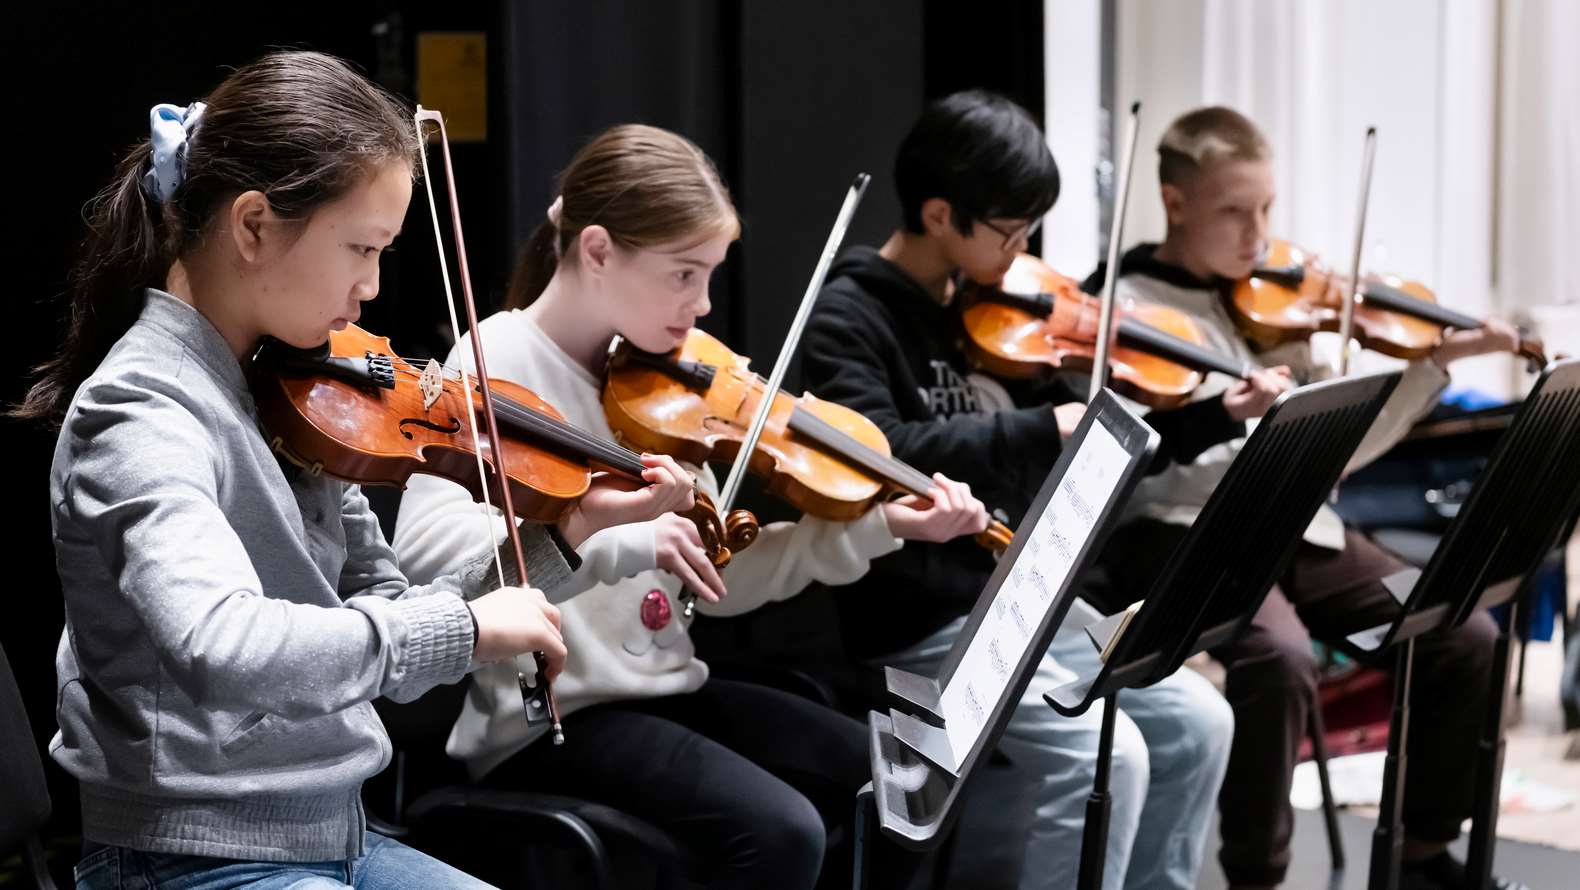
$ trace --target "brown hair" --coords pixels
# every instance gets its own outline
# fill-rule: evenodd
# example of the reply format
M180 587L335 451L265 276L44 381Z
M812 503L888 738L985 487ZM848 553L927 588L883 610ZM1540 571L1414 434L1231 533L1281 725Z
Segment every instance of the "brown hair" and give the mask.
M1179 185L1186 179L1214 164L1226 160L1264 161L1271 157L1271 147L1255 124L1243 115L1227 107L1213 106L1195 110L1176 119L1162 136L1159 145L1159 181L1164 184Z
M616 244L629 248L644 248L694 235L701 239L723 232L739 233L739 219L727 190L711 160L692 141L662 128L633 124L611 127L578 151L556 182L560 205L556 219L542 222L520 251L504 306L513 309L526 307L542 293L563 258L572 263L581 231L590 225L602 225Z
M145 137L121 160L110 183L86 208L87 235L71 275L69 313L64 341L59 354L34 370L38 378L21 403L8 409L13 418L59 424L75 391L140 315L146 287L162 287L172 262L200 244L211 217L238 194L252 190L263 192L275 214L303 222L319 207L338 198L387 162L416 163L417 144L413 123L400 102L336 57L314 52L280 50L236 70L202 101L208 106L188 136L184 177L166 202L146 195L142 181L151 164L151 143Z

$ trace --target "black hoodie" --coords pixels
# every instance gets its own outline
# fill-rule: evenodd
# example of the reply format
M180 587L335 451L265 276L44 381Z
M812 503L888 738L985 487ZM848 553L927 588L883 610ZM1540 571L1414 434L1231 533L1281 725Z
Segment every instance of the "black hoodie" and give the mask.
M834 265L804 334L803 370L810 392L863 413L885 433L895 457L928 475L936 471L967 484L997 518L1016 526L1060 453L1061 439L1052 406L1083 399L1059 380L999 382L971 371L959 346L960 329L957 311L939 304L911 278L868 246L848 250ZM968 536L941 545L909 541L903 550L876 560L868 574L838 596L847 644L855 656L872 657L904 648L971 609L994 567L993 557ZM1239 426L1230 421L1219 398L1167 412L1154 412L1146 418L1163 436L1158 469L1169 460L1189 460Z

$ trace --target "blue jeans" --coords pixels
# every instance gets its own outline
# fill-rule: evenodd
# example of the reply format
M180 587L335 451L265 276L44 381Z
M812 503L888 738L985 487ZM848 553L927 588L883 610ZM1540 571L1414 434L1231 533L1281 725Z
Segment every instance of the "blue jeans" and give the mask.
M491 886L395 840L368 831L363 855L355 859L312 863L270 863L187 855L143 852L123 847L103 846L89 853L74 869L77 890L281 890L343 890L349 886L363 890L432 890L438 888L465 890L492 890Z
M1188 890L1195 887L1233 734L1233 716L1229 706L1208 681L1186 668L1150 687L1126 691L1119 698L1110 781L1112 807L1103 890ZM1011 718L1004 737L1020 742L1013 756L1041 778L1035 792L1035 816L1023 855L1019 890L1067 890L1076 884L1086 801L1093 784L1102 711L1101 702L1077 718L1063 718L1043 701L1042 693L1100 668L1099 656L1082 629L1102 616L1082 600L1076 600ZM923 675L935 676L966 620L964 615L909 648L879 661Z

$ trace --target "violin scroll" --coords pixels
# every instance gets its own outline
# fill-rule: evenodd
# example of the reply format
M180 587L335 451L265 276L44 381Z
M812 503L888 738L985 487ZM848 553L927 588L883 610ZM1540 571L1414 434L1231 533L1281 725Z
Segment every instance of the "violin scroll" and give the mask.
M756 540L760 530L759 524L754 514L744 509L733 509L726 517L720 517L716 505L709 496L699 491L696 495L694 507L677 514L695 524L701 538L703 547L715 567L721 569L726 567L734 554L743 550Z
M1516 349L1516 354L1525 360L1528 372L1535 374L1540 372L1549 362L1542 339L1526 336L1522 329L1519 343Z
M983 547L1001 555L1013 542L1013 531L1004 524L996 520L990 520L988 527L975 535L975 541Z

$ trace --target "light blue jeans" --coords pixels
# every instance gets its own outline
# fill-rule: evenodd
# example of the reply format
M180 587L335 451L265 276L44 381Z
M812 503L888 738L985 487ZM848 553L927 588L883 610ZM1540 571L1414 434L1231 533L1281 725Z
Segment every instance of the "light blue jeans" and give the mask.
M77 890L257 890L342 890L349 887L367 890L489 890L493 888L425 854L386 837L368 831L363 855L355 859L312 863L270 863L185 855L142 852L123 847L105 846L90 853L74 869Z
M1234 731L1231 707L1208 681L1188 669L1150 687L1125 691L1120 695L1110 778L1112 808L1103 890L1188 890L1195 887ZM1076 718L1063 718L1043 700L1043 693L1099 669L1098 653L1084 634L1084 627L1103 617L1083 601L1076 600L1011 718L1005 735L1023 744L1014 752L1017 766L1041 777L1035 792L1035 824L1031 827L1023 857L1019 887L1068 890L1076 885L1086 800L1092 790L1103 703ZM879 661L925 676L935 676L966 620L963 616L908 649ZM1024 752L1031 752L1037 762L1026 763Z

